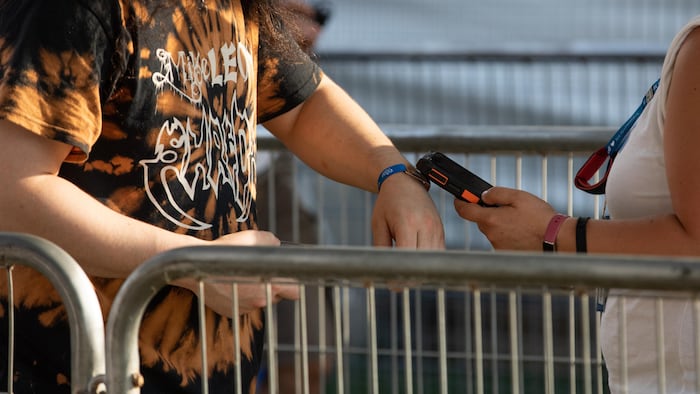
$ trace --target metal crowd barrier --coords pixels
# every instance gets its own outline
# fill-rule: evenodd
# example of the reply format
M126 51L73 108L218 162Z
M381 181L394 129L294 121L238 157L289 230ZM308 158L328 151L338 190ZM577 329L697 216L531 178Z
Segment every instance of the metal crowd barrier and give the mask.
M309 393L308 364L312 354L326 358L332 365L328 373L329 382L319 392L346 393L485 393L559 393L563 392L604 393L604 381L597 336L598 320L589 320L597 288L609 288L657 291L656 296L663 297L665 291L686 292L692 301L695 322L700 319L700 260L694 259L627 256L450 251L414 251L383 248L343 247L191 247L166 252L149 260L129 277L114 302L107 326L107 381L110 392L138 393L139 370L138 333L140 317L149 301L162 286L182 278L220 281L232 276L252 278L253 282L267 285L270 300L270 277L295 278L299 283L328 286L332 291L332 314L327 318L334 326L332 340L322 348L311 349L306 339L307 320L302 306L300 320L302 336L296 351L301 361L301 383L294 392ZM266 308L269 393L291 392L294 384L278 382L275 307ZM413 290L435 289L437 310L434 319L415 320L411 310L420 306ZM365 313L347 313L343 292L349 288L364 291L367 301ZM368 341L360 349L347 339L358 332L348 332L348 320L361 321ZM448 342L447 327L459 319L467 319L466 337L455 343ZM459 290L468 300L460 314L446 309L446 294ZM376 302L380 291L390 291L400 299L387 315ZM488 294L500 293L507 313L502 316L489 315ZM556 296L569 300L566 312L559 318L553 301ZM530 315L525 299L534 293L540 313ZM700 328L695 324L695 354L700 356ZM489 336L489 330L494 323L504 330L499 337ZM563 340L553 335L560 327L569 332ZM540 338L536 342L538 357L532 357L534 337ZM419 339L433 341L434 347L422 346ZM662 357L657 370L663 376L665 365ZM391 328L382 327L381 320L391 319ZM231 282L232 298L236 299L236 283ZM626 361L626 348L621 346L621 360ZM203 372L207 370L206 357L202 355ZM696 362L696 374L700 377L700 362ZM200 294L201 307L207 294ZM204 379L202 392L209 392Z
M86 274L74 259L53 243L32 235L13 233L0 233L0 266L7 272L8 306L14 305L12 268L18 264L35 269L46 277L58 292L65 306L70 330L71 352L71 394L105 393L104 378L105 369L104 348L104 320L97 296L91 283ZM10 307L5 311L9 315L8 360L8 378L7 393L13 393L13 353L15 348L14 337L14 309Z

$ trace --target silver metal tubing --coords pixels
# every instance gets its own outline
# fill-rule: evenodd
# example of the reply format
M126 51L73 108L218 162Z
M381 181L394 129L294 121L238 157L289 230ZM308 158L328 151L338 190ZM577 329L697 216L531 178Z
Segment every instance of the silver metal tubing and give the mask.
M444 287L477 286L481 283L500 285L573 287L583 289L608 288L693 290L700 287L700 265L697 258L657 258L633 256L595 256L571 254L560 254L446 251L417 251L383 248L357 247L239 247L217 246L213 247L192 247L173 250L157 256L142 265L129 277L116 297L107 325L107 371L110 390L126 393L138 392L131 382L130 375L139 373L137 342L138 323L148 301L162 286L185 277L205 278L209 276L248 276L264 281L277 277L292 278L302 281L327 278L338 278L359 283L387 283L403 281L424 285L437 284ZM480 292L474 294L475 318L479 317ZM481 324L480 320L474 322L477 330Z
M427 148L444 152L461 153L519 152L523 153L562 152L592 152L604 145L615 132L615 128L586 126L506 126L434 125L382 124L382 129L400 150L410 152L424 152ZM283 145L270 134L260 133L258 137L258 149L282 149Z
M46 240L32 235L2 232L0 236L0 264L6 269L15 264L25 265L38 271L50 281L60 296L66 309L70 330L71 352L71 392L75 394L104 392L103 382L105 371L104 348L104 330L102 314L98 299L90 280L77 262L58 246Z

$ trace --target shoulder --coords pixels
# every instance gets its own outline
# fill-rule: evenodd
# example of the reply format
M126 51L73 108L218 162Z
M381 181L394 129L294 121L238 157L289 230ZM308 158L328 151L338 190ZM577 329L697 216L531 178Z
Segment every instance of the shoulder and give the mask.
M670 54L673 58L673 78L682 78L685 80L691 80L700 81L700 75L697 71L700 66L700 25L696 25L688 29L686 33L678 42L675 52Z
M667 95L671 93L671 85L678 87L682 85L689 86L692 80L700 78L700 74L696 72L698 66L700 66L700 16L694 18L679 31L669 45L662 69L661 74L661 83L659 87L659 95L664 97L664 102L667 102ZM679 89L674 89L677 93Z

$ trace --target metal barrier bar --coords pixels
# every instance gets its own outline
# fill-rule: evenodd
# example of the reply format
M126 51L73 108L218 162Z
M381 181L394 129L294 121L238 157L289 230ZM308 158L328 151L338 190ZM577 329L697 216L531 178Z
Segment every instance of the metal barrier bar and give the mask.
M552 46L551 48L539 47L528 50L520 48L501 48L452 51L446 50L431 51L428 47L424 51L408 52L403 48L399 51L393 52L383 49L379 51L366 50L343 51L324 50L317 55L324 62L334 62L341 63L351 61L397 61L414 62L418 61L431 62L470 62L475 61L498 62L565 62L569 63L586 62L610 62L616 64L623 62L662 62L665 54L665 48L661 46L654 48L631 48L627 46L618 46L614 48L607 48L601 47L582 50L575 48L566 48Z
M105 393L104 380L105 367L104 352L104 325L101 309L92 284L85 273L74 259L53 243L35 236L24 234L0 232L0 266L7 270L10 279L13 265L23 265L33 268L45 276L58 292L65 306L70 329L71 353L71 392L75 394L98 393ZM8 393L12 393L12 369L8 373ZM8 312L12 313L12 303ZM13 323L12 314L9 323ZM9 366L13 365L10 359Z
M592 152L604 145L617 129L610 127L573 126L507 126L435 125L381 124L383 131L402 152L424 152L429 149L445 152L472 153L514 152L523 153L545 153ZM279 151L285 149L281 142L261 128L258 133L258 148L263 151L268 150Z
M138 393L139 389L133 382L139 375L139 360L137 344L138 323L149 300L162 286L185 277L204 279L219 276L247 276L262 281L275 277L295 278L301 281L311 281L327 278L365 283L369 282L438 284L442 287L450 288L468 285L474 288L474 298L479 299L479 284L490 284L494 286L543 286L547 288L571 287L575 289L616 288L685 291L695 292L700 286L700 266L698 259L684 258L659 258L632 256L595 256L558 254L548 255L533 253L487 253L456 251L410 251L366 248L250 247L194 247L175 250L157 256L145 263L128 278L114 302L107 326L107 380L110 391L122 393ZM475 319L480 316L477 306L481 303L475 302ZM477 392L483 392L483 386L477 385Z

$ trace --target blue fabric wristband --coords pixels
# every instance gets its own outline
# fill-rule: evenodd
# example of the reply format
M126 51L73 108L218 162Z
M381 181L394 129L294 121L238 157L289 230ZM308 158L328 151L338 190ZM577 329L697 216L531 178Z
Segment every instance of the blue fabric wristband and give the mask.
M406 165L402 164L395 164L384 169L380 174L377 182L378 190L380 190L383 183L386 179L392 175L405 172L407 169Z

